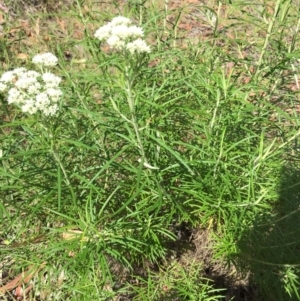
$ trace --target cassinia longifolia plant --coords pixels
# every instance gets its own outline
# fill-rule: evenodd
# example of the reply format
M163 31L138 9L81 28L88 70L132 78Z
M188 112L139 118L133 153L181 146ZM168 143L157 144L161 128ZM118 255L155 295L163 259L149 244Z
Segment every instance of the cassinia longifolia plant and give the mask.
M50 152L53 156L63 172L64 173L67 184L69 184L68 176L59 156L56 145L56 135L55 130L49 117L54 117L59 112L59 103L63 94L62 90L58 87L62 79L49 71L49 68L57 65L58 61L57 57L51 53L43 53L33 57L32 62L41 70L39 72L21 67L4 73L0 79L0 92L4 93L7 92L7 102L10 104L14 104L22 110L22 112L37 115L39 120L38 125L43 129L41 133L43 137L42 141L47 142Z
M114 108L121 118L127 122L133 127L135 135L135 143L138 147L141 157L139 160L146 168L153 169L158 169L158 168L149 164L147 160L143 144L136 114L136 109L137 103L134 91L134 85L136 77L135 73L138 69L145 55L150 53L151 49L143 39L144 33L142 28L132 24L131 20L122 16L114 17L111 22L99 28L95 33L95 37L102 42L106 42L111 49L118 52L124 63L124 68L120 70L124 73L124 86L122 87L125 93L130 111L130 117L124 115L119 108L117 103L113 96L110 96L110 100Z
M121 70L124 75L124 81L122 87L125 93L130 113L130 117L123 114L113 96L110 96L110 100L114 109L125 122L129 123L134 130L134 134L129 133L134 143L139 148L140 157L138 161L142 163L144 167L151 169L158 169L158 167L153 166L148 163L145 152L138 123L136 111L137 102L135 96L134 85L136 77L135 73L138 69L146 54L148 54L152 51L143 38L145 33L142 28L132 24L131 20L122 16L116 16L112 21L98 29L95 33L95 37L102 42L107 43L110 48L120 54L120 60L123 62ZM59 86L61 78L48 71L48 69L57 65L58 60L56 56L51 53L43 53L35 56L32 61L40 70L40 72L35 71L24 68L17 68L11 71L5 72L0 79L0 92L7 93L7 103L16 105L25 113L33 114L40 113L41 116L50 117L56 115L59 110L59 102L63 94ZM49 136L51 138L51 129L48 128ZM49 128L49 123L45 126ZM60 163L60 159L56 158Z

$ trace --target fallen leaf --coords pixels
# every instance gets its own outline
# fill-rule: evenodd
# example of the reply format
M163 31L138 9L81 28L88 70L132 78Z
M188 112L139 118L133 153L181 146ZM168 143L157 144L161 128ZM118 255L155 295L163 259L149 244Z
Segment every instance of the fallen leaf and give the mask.
M35 23L34 29L37 36L41 35L40 34L40 24L39 26L40 22L40 18L37 18L36 22Z
M66 240L70 240L75 239L81 236L83 232L79 230L71 229L69 230L67 231L69 232L66 232L62 233L62 238Z
M23 300L24 295L27 295L32 288L33 288L33 284L30 284L24 291L23 287L20 285L18 286L15 291L14 294L17 298L18 299Z
M62 270L57 280L57 285L60 287L65 279L66 279L64 270Z
M60 28L63 33L66 33L65 21L64 20L60 20L57 16L56 18L56 21L58 24Z
M23 284L27 284L34 276L37 273L42 269L43 269L46 264L46 262L44 262L37 268L33 267L35 266L30 266L27 272L23 272L21 273L8 283L0 288L0 293L4 294L5 293L19 287L19 286ZM18 289L18 292L20 292L20 289Z
M29 57L27 54L23 53L19 53L17 56L17 60L18 59L26 61Z

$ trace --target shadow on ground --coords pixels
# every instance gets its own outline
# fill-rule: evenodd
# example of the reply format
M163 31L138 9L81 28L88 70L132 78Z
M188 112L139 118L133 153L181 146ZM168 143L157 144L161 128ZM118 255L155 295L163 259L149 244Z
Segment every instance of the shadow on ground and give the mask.
M250 272L250 276L249 283L256 284L259 288L259 296L254 300L261 301L291 301L300 300L298 294L300 294L300 284L298 278L300 275L300 170L290 166L283 168L280 186L280 200L269 216L258 216L252 228L244 234L242 238L238 243L240 252L235 265L245 272Z

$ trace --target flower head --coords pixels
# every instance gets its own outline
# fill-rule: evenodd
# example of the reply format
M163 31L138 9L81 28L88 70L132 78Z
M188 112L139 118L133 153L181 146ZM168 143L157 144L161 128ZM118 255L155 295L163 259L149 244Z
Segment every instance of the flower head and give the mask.
M3 92L7 90L8 88L8 87L4 82L0 82L0 92Z
M8 71L4 73L3 73L0 79L0 82L5 83L9 83L13 81L16 77L16 73L13 72L15 71Z
M151 51L150 47L148 46L144 40L140 39L137 39L132 42L131 42L126 45L126 49L132 54L137 53L150 53Z
M107 25L105 25L99 28L95 33L95 37L101 41L105 40L109 38L111 34L111 30L112 26L109 24Z
M109 23L113 26L122 25L127 25L131 24L131 20L128 18L122 16L118 16L114 18L113 18L111 22Z
M17 76L19 77L20 76L24 74L27 70L26 68L22 67L18 68L17 68L13 70L13 73Z
M58 105L56 104L49 106L45 109L43 113L47 116L52 116L56 114L59 109Z
M63 93L62 92L60 89L56 88L49 88L45 90L45 91L51 100L51 101L55 103L58 102Z
M21 77L15 82L15 86L20 89L24 89L24 90L28 89L31 85L33 85L37 82L36 78L33 77L23 76Z
M51 67L57 65L58 60L56 56L51 53L48 52L48 53L39 54L33 57L32 62L37 65L48 67Z
M111 28L111 34L112 36L116 36L121 39L125 40L130 37L129 30L128 32L128 27L125 25L118 25Z
M124 40L121 39L117 36L113 36L115 35L111 36L107 39L107 43L109 46L118 50L120 50L124 48L125 44Z
M49 72L47 72L42 75L42 78L47 88L53 88L57 87L60 83L61 82L61 78Z
M22 105L24 102L25 97L23 93L22 95L22 92L16 88L11 88L8 92L8 96L7 100L9 104L13 104L14 103L18 105Z
M144 33L142 28L134 25L129 27L128 28L128 32L130 37L133 38L140 38L144 36Z
M150 53L150 48L142 38L144 35L143 29L140 27L131 24L131 20L125 17L117 16L112 21L105 25L99 28L95 33L95 37L101 41L105 41L110 47L118 51L124 50L129 52L130 54L141 53Z
M35 103L34 99L26 99L24 103L21 109L22 109L22 112L26 113L28 112L29 114L33 114L37 112L38 108L35 104Z
M59 86L61 78L49 72L41 73L32 70L28 70L25 68L17 68L13 70L5 72L0 78L0 92L7 92L7 102L10 104L14 104L21 108L22 112L32 114L39 112L47 116L52 116L56 114L59 109L58 102L63 94ZM53 55L49 53L38 55L33 58L33 62L39 65L48 66L54 66L57 62L57 58Z

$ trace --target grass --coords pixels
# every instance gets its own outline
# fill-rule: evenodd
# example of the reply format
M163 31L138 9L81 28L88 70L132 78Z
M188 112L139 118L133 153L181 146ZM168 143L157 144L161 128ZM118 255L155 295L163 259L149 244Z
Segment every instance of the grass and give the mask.
M257 300L299 300L299 241L298 237L299 133L299 0L260 1L254 5L240 1L216 2L207 6L193 4L176 7L166 1L163 7L155 1L128 1L119 9L116 3L104 5L86 1L68 2L57 11L49 6L44 10L31 12L21 21L12 14L1 12L3 23L1 31L1 67L3 72L21 66L32 68L31 57L45 51L52 51L60 60L54 72L63 78L62 87L64 93L59 114L52 118L22 113L18 108L8 104L5 95L1 95L0 147L2 152L0 171L0 224L2 279L0 291L5 299L39 300L224 300L226 292L205 277L203 262L197 260L183 265L171 246L180 241L175 230L185 223L191 230L211 229L213 257L235 266L236 275L246 275L250 287L258 287ZM144 28L146 39L153 51L137 60L109 51L94 38L94 31L120 13ZM21 12L14 1L7 1L6 6L13 7L17 17ZM13 288L5 289L5 285L16 279L20 280ZM196 36L189 26L190 22L198 31Z

